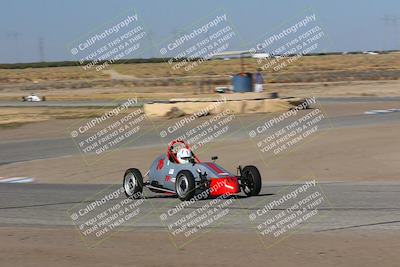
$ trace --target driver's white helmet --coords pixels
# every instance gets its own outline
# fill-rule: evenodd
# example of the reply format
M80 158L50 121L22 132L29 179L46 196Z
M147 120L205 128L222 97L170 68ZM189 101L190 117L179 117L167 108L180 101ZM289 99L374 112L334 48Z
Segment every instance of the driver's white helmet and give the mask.
M192 156L192 154L190 150L186 148L182 148L178 151L177 156L177 158L178 162L182 164L189 163L189 160Z

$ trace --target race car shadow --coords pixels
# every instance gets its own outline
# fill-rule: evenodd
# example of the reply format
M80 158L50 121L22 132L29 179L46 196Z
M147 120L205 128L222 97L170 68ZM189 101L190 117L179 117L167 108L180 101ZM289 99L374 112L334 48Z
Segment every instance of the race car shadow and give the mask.
M174 199L178 198L178 196L174 194L160 194L154 193L154 195L146 196L143 198L148 199ZM243 199L250 198L250 197L243 195L233 195L226 198L227 199ZM251 197L255 197L272 196L276 194L272 193L266 193L264 194L259 194L255 196L251 196ZM215 199L219 197L212 197L208 196L210 197L198 199L197 201L198 201L210 200Z
M257 197L268 196L272 196L276 194L273 193L267 193L263 194L259 194L254 196L249 197L244 195L236 195L233 197L237 198L241 198L239 199L246 198Z
M177 198L177 195L173 195L161 194L154 193L154 195L149 196L145 196L144 199L164 199L164 198L168 199L173 198Z

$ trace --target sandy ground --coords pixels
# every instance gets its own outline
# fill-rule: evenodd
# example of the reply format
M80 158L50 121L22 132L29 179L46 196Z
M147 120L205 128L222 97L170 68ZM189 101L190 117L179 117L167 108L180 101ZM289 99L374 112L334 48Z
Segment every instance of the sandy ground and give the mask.
M46 121L50 120L74 118L74 119L81 118L92 118L97 116L101 116L104 112L104 109L100 108L64 108L28 107L2 107L0 111L0 127L5 128L13 128L29 123L34 123Z
M36 139L59 138L69 136L68 128L82 120L80 119L71 119L71 116L76 115L76 113L70 116L67 109L62 109L62 108L52 112L61 116L63 114L69 116L64 116L64 119L52 119L45 121L25 124L18 127L0 128L0 141L15 141L27 139ZM322 105L322 108L329 118L334 118L340 116L349 116L362 114L364 111L380 109L398 108L399 104L398 100L393 102L368 102L344 103L336 103L333 105ZM243 120L259 120L269 115L267 114L243 114ZM19 113L18 110L25 110L18 108L2 108L2 112L6 113L15 114ZM48 108L35 108L39 112L34 114L32 108L28 108L27 111L33 113L33 117L43 111L44 114ZM165 120L163 119L152 119L154 125L165 122ZM91 109L94 114L98 114L96 109Z
M76 230L71 228L46 226L42 228L32 227L0 227L0 250L1 266L208 266L264 266L268 265L283 266L397 266L400 259L398 252L399 233L392 230L370 230L366 228L355 230L336 230L324 232L297 232L272 247L266 247L252 231L214 231L181 248L176 248L169 238L168 233L158 230L133 229L118 233L93 248L87 248ZM254 157L256 147L248 141L242 140L227 141L218 143L218 163L232 170L235 162L257 165L261 170L263 179L267 181L290 181L309 178L310 174L320 181L356 181L365 180L378 182L399 180L398 169L398 153L400 145L397 141L400 124L382 124L378 125L340 128L322 131L310 142L304 144L279 159ZM159 154L161 147L116 150L91 166L86 165L79 154L65 157L8 164L0 166L0 176L30 176L43 183L120 183L123 170L133 166L146 169L150 159ZM65 128L75 120L49 120L51 121L28 124L17 128L1 130L1 142L7 142L35 138L44 139L64 137L68 133ZM373 109L396 108L392 103L359 103L350 105L346 104L338 104L333 107L326 106L326 113L332 118L351 116ZM208 158L215 153L207 150L201 158ZM244 145L252 145L252 149L243 149ZM47 211L53 214L54 210L51 206ZM332 216L332 220L341 220ZM382 219L378 214L377 219Z
M243 231L225 232L214 231L181 248L177 248L171 243L167 233L159 230L134 229L117 233L94 248L87 248L76 230L69 227L48 227L44 228L30 227L0 227L0 266L249 266L399 266L400 256L398 252L400 233L388 230L338 230L323 232L297 232L272 247L265 247L255 232ZM400 125L391 123L371 126L340 128L321 132L310 142L304 144L279 159L257 157L256 146L244 140L233 140L221 142L216 145L220 163L233 171L235 162L258 165L265 181L290 181L309 178L310 174L320 181L356 181L365 180L377 182L399 180L398 163L400 144L398 140ZM302 81L307 83L269 83L264 86L267 92L275 91L284 96L399 96L400 80L328 82L306 82L361 78L374 79L385 72L390 72L390 79L396 79L398 55L350 56L308 57L298 64L293 64L288 71L277 75L266 74L267 82ZM22 96L34 92L47 96L49 100L109 99L137 97L142 99L179 97L198 94L199 87L182 84L174 88L174 82L168 86L160 84L134 86L121 82L115 83L106 75L80 71L78 67L68 68L48 69L5 70L1 72L5 81L0 86L2 100L18 99ZM123 169L134 166L143 169L147 168L151 159L160 153L160 147L116 150L92 165L87 165L79 154L63 157L0 165L0 176L31 176L41 183L120 183ZM77 120L54 120L54 111L26 109L23 117L29 117L31 121L47 121L26 124L16 128L0 129L0 142L22 141L28 139L41 139L64 138L69 134L67 128ZM325 110L330 117L355 115L371 109L400 108L386 103L360 103L351 105L339 104ZM147 77L154 72L152 63L115 66L122 75L135 75ZM213 71L227 75L237 72L236 62L224 61ZM10 109L2 115L9 119L16 119L19 109ZM159 68L158 76L171 76L169 68ZM53 205L40 210L54 217L55 211ZM199 71L203 74L213 74L206 63ZM206 151L201 158L209 158L216 152ZM24 201L26 191L19 195ZM336 222L341 219L332 217ZM376 219L385 219L378 215ZM244 146L252 148L243 150Z
M277 83L265 84L264 89L266 93L273 92L277 92L280 96L305 97L315 96L316 97L343 97L366 96L400 96L400 80L390 80L386 81L351 81L333 82L285 83ZM153 99L166 99L188 97L200 97L196 90L192 88L153 88L149 89L137 88L133 89L119 87L115 88L100 88L80 89L72 94L70 89L56 89L41 93L46 96L54 105L59 101L66 103L70 100L81 100L90 101L97 100L114 102L114 101L132 98L138 98L139 101L147 101ZM96 108L72 107L67 108L57 107L38 107L26 106L24 107L6 107L0 108L0 127L14 127L28 123L60 119L91 117L102 112L100 107ZM25 90L14 89L9 92L0 92L0 100L8 100L19 101L21 96L26 94ZM217 94L201 94L202 97L217 97Z
M339 96L343 97L356 96L396 96L400 95L400 90L398 90L400 84L400 80L392 80L388 81L359 81L327 82L323 83L319 82L302 83L278 84L280 83L272 84L266 84L264 90L277 92L281 95L299 97L308 97L311 95L320 97Z
M22 228L18 229L0 228L0 248L1 266L208 266L272 266L360 266L364 267L375 266L397 266L400 259L398 248L399 233L382 231L376 232L357 232L345 231L326 233L296 234L269 248L262 245L256 234L242 233L211 233L180 249L175 248L165 232L146 232L138 231L120 232L94 248L86 248L75 230L63 229L37 229Z
M287 181L298 180L302 176L315 175L319 180L328 181L370 180L377 181L387 180L394 181L399 179L397 155L400 148L400 143L392 141L397 139L400 130L400 126L385 125L377 127L368 127L352 129L337 129L321 133L310 142L302 145L278 159L268 158L262 160L258 157L256 146L248 141L222 142L217 144L219 158L218 163L234 172L237 162L256 165L260 169L263 179L270 181ZM150 163L150 159L154 158L160 154L160 148L154 148L130 149L111 152L105 157L92 163L90 158L96 156L85 156L91 165L87 165L80 155L50 159L16 163L0 166L1 176L26 176L35 178L36 182L49 183L119 183L121 179L123 170L135 166L142 170L146 170ZM210 159L215 150L202 154L201 158ZM250 149L243 150L244 145Z

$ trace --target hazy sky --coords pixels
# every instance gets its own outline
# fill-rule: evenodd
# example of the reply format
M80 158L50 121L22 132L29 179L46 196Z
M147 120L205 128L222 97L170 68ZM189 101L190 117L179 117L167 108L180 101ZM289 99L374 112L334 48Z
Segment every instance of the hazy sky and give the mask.
M247 44L258 40L289 19L297 16L309 8L314 11L330 40L329 51L373 50L388 49L400 49L400 0L329 0L282 0L278 1L266 0L251 0L245 1L225 0L221 1L211 0L192 1L164 0L153 1L103 0L0 0L0 63L25 62L35 62L43 58L47 61L70 60L74 59L69 51L68 45L75 40L101 26L128 10L135 10L151 34L152 39L156 44L171 37L178 32L192 24L208 16L216 10L223 10L243 41L232 48L239 49L245 49ZM155 49L147 52L146 56L160 56Z

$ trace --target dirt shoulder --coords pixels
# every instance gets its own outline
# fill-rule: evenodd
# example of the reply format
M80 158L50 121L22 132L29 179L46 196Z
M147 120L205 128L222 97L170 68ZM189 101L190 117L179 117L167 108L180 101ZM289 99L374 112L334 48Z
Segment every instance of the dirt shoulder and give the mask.
M171 244L167 232L150 232L134 230L117 233L94 248L86 248L77 231L72 229L0 228L0 256L2 260L2 266L245 266L251 264L251 266L263 266L270 265L287 267L292 266L396 266L400 260L400 255L398 251L398 242L400 234L388 231L368 232L341 231L329 233L312 233L296 234L269 248L264 247L255 233L217 233L207 234L182 248L178 249Z

